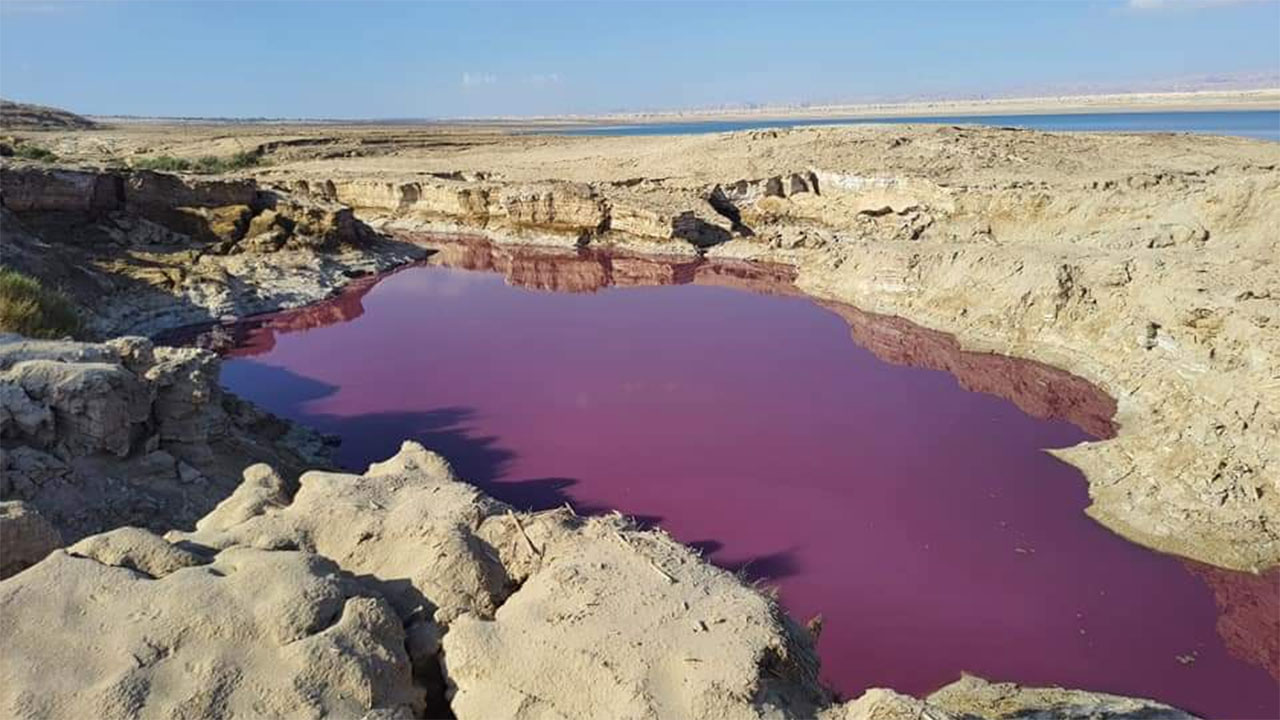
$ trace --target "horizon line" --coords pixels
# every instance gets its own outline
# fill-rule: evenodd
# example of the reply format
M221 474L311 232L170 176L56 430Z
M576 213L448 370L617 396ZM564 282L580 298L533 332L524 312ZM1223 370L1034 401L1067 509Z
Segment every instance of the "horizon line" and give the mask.
M771 113L795 115L808 111L818 115L935 108L950 105L974 107L1025 104L1066 104L1071 102L1128 101L1143 98L1155 101L1175 101L1181 98L1190 100L1216 96L1244 98L1261 95L1272 95L1255 102L1270 105L1257 110L1280 110L1280 84L1254 87L1225 89L1202 89L1179 91L1139 91L1001 96L968 95L899 100L871 100L856 102L742 103L682 108L617 110L597 113L513 114L465 116L394 116L378 117L234 116L111 114L83 113L83 117L100 120L173 121L191 122L200 121L255 123L388 124L403 122L430 124L464 123L469 124L515 122L567 122L631 120L671 117L713 117L723 115L742 115L769 118ZM74 109L0 98L7 102L59 109L78 114ZM1040 111L1025 111L1016 114L1046 114ZM983 114L958 110L957 115ZM1073 111L1088 112L1089 107ZM1122 108L1108 112L1126 112ZM1070 112L1059 107L1057 112Z

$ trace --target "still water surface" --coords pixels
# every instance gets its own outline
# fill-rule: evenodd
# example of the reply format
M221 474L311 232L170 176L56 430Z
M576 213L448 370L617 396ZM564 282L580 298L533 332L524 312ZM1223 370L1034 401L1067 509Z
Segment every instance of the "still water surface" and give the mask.
M355 470L395 453L403 437L415 438L446 456L462 476L521 508L547 508L570 502L583 513L618 508L705 550L714 562L779 589L782 602L800 620L823 615L820 649L826 680L849 697L872 685L925 694L969 671L992 679L1078 687L1151 697L1214 717L1277 717L1277 577L1228 573L1149 552L1110 533L1084 515L1087 494L1081 474L1043 451L1110 435L1114 402L1087 382L1040 364L960 350L949 336L843 305L821 305L795 294L783 269L688 260L667 262L569 251L501 250L479 242L437 242L433 261L360 286L326 303L241 324L222 375L226 386L278 413L341 436L340 462Z
M886 123L895 124L939 124L956 125L971 124L1053 131L1122 132L1177 132L1237 136L1280 141L1280 110L1248 110L1241 111L1133 112L1057 114L977 115L890 117L803 118L724 121L698 121L621 125L600 125L540 131L576 135L678 135L782 127Z

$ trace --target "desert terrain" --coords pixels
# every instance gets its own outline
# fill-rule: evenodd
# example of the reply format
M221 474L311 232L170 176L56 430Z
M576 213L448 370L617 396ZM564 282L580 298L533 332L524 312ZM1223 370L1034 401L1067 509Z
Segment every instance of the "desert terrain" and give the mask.
M151 692L189 716L287 713L406 718L447 708L458 717L1037 717L1185 717L1157 703L1058 689L1028 689L967 677L923 700L878 690L841 704L819 685L811 636L764 595L660 533L615 517L577 517L571 509L527 514L499 504L457 478L440 457L412 443L362 475L337 474L325 458L326 439L259 412L219 389L214 355L127 338L311 303L431 251L431 233L486 237L498 245L542 245L751 262L791 268L796 288L814 299L901 318L950 336L962 350L1030 359L1072 373L1115 399L1114 436L1054 452L1086 474L1095 520L1137 544L1220 568L1258 573L1280 564L1280 253L1280 144L1245 139L1167 134L1056 133L950 125L827 127L663 137L577 137L512 133L484 126L97 123L93 128L7 128L1 181L3 265L61 288L83 316L79 341L4 339L0 346L3 391L5 580L0 586L0 636L7 642L0 702L15 715L72 715L103 706L124 717ZM46 633L72 616L78 638L122 615L138 619L97 636L93 664L72 667L89 646L47 644ZM180 657L201 672L179 677L163 659ZM279 686L241 683L241 675L274 677Z

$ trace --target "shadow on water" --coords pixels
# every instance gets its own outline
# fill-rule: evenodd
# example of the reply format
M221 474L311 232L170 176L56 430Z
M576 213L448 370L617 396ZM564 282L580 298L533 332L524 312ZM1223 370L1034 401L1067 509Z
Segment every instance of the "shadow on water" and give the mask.
M349 416L322 415L306 416L302 420L343 438L337 454L341 466L360 473L371 463L381 461L396 454L404 440L413 440L445 457L459 477L484 488L492 485L496 479L502 476L515 454L499 445L496 437L476 433L468 422L474 415L473 409L462 407L446 407L419 411L386 412Z
M798 574L801 569L795 558L795 548L765 554L750 558L738 560L715 557L724 547L722 542L715 540L702 540L684 543L714 561L716 565L732 572L749 582L770 582Z
M300 375L285 368L250 360L242 360L232 363L224 363L221 372L221 381L224 387L243 397L252 398L256 404L272 412L290 419L301 421L304 413L301 407L307 403L329 397L339 390L338 386Z
M325 409L343 404L326 401L342 388L249 357L272 353L280 336L350 321L364 313L364 296L374 280L328 302L243 323L218 326L212 347L235 358L224 366L223 379L229 389L278 414L342 438L337 455L341 465L355 472L395 454L404 438L415 440L446 457L459 476L494 497L522 509L543 510L568 504L583 516L611 512L610 499L592 495L593 476L516 476L518 453L496 435L483 433L485 421L473 407L461 405L364 413L354 406L347 415L326 414ZM816 303L844 320L855 343L887 363L947 372L966 390L1004 398L1032 417L1066 421L1095 439L1115 436L1115 401L1088 381L1041 363L966 350L950 335L838 303ZM789 268L695 258L654 259L630 257L589 249L558 250L504 248L472 241L432 242L439 250L430 265L501 273L511 285L527 289L591 294L601 288L686 284L712 286L780 296L797 294ZM1258 577L1188 565L1188 569L1208 586L1218 607L1217 632L1229 654L1280 678L1280 633L1277 626L1280 580L1274 572ZM714 539L689 543L716 564L751 582L777 582L817 573L806 547L786 547L787 539L754 555ZM633 516L641 526L658 527L664 517Z
M596 515L612 512L614 508L575 501L570 489L580 483L579 479L564 477L505 479L504 475L517 454L502 446L498 437L477 432L473 425L475 410L465 407L446 407L419 411L389 412L342 416L308 411L307 405L335 394L339 387L280 367L242 358L225 366L222 381L234 392L260 399L259 403L276 414L342 438L335 457L341 467L359 473L370 465L395 455L404 440L414 440L445 458L458 476L497 499L524 510L540 511L568 505L581 515ZM712 539L690 544L725 569L751 581L772 581L798 573L793 551L786 550L744 559L716 558L723 545ZM655 514L628 515L642 528L658 528L664 518Z

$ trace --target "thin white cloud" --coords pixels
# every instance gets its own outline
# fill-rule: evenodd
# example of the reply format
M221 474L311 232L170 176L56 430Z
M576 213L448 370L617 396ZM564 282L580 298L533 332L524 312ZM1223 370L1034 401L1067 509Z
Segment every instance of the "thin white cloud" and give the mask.
M58 14L66 12L74 3L58 2L54 0L0 0L0 14L11 15L31 14L36 15Z
M528 80L532 85L540 87L550 85L559 85L562 81L561 74L553 72L554 73L543 73L530 75Z
M1220 7L1232 5L1253 4L1268 2L1276 3L1276 0L1128 0L1127 7L1132 10L1143 11L1152 11L1178 9L1194 9Z
M463 87L473 87L491 85L497 84L498 80L497 74L489 73L483 73L463 72L461 76L461 83Z

